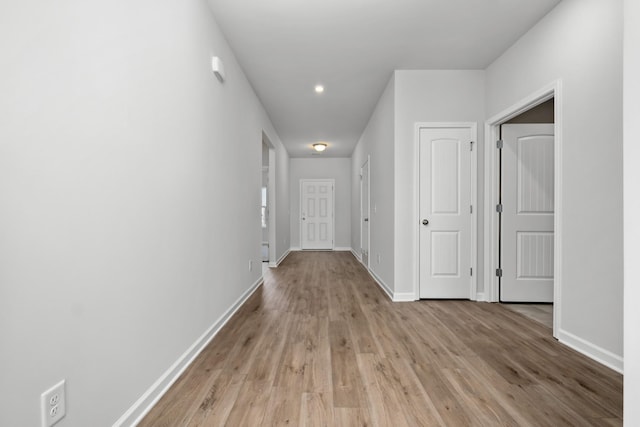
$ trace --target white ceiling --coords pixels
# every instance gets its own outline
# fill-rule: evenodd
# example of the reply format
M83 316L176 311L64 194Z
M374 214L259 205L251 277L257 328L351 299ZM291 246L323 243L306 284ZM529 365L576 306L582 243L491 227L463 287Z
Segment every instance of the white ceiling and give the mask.
M556 5L561 0L209 0L216 19L271 119L278 134L292 157L310 157L312 142L326 141L330 146L321 157L349 157L394 69L483 69L503 52ZM325 92L318 96L313 87L319 83L325 85Z

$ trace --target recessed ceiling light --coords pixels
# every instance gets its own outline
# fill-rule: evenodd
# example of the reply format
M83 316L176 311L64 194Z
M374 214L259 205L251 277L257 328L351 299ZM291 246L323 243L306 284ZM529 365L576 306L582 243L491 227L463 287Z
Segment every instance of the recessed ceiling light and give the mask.
M320 152L324 151L327 147L327 144L323 143L317 143L312 145L315 151Z
M324 91L324 86L320 85L316 85L315 88L315 92L318 93L323 93Z

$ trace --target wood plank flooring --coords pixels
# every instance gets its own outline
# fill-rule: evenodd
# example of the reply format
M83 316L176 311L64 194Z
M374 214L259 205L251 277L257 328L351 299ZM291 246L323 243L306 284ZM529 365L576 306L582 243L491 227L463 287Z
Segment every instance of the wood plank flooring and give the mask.
M265 282L205 349L139 425L148 426L399 426L587 426L622 425L622 376L558 343L543 325L497 304L456 301L424 301L393 304L349 252L292 252L278 268L265 273Z
M542 324L551 330L553 327L553 304L534 304L512 303L502 303L503 306L511 310L521 314L529 318Z

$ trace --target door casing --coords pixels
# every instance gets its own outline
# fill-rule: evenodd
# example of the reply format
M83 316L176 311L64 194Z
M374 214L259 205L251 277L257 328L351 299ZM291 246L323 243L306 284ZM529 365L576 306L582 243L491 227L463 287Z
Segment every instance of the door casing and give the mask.
M498 151L495 143L499 138L499 129L500 125L528 110L552 98L554 102L555 141L554 152L554 204L555 208L554 223L554 295L553 318L553 336L557 338L561 319L562 259L562 219L563 215L562 200L562 88L562 80L556 80L497 114L485 122L485 157L484 161L485 179L484 204L484 294L483 299L490 302L499 302L499 284L496 270L499 264L498 241L499 224L496 209L499 199Z
M471 266L473 273L470 278L469 300L477 300L476 292L477 288L477 177L478 145L477 122L416 122L414 130L414 210L415 231L414 236L420 236L421 219L420 210L420 130L424 128L469 128L474 138L471 153L471 203L473 207L471 214ZM420 300L420 239L417 237L414 240L415 247L414 254L415 276L414 285L414 300Z

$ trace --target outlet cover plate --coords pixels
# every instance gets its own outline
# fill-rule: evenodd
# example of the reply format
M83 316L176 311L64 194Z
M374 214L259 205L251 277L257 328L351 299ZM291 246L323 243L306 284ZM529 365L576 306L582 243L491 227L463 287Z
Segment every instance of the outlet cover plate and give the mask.
M41 423L42 427L49 427L54 425L66 415L65 379L63 380L41 394Z

